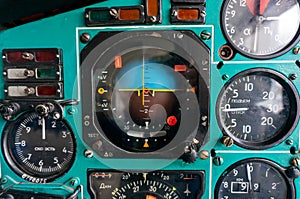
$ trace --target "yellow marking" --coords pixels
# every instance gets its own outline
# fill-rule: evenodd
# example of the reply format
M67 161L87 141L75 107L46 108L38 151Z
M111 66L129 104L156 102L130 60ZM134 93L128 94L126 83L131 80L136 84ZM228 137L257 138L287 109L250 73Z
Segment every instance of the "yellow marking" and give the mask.
M176 187L173 187L172 190L175 191L176 191Z
M98 91L99 94L101 95L105 93L105 89L103 88L99 88Z
M144 54L143 56L142 71L142 103L143 107L145 103L145 99L144 90L145 90L144 83L145 83L144 80L144 60L145 62L144 58Z
M149 148L149 145L147 140L145 140L145 142L143 146L145 148Z

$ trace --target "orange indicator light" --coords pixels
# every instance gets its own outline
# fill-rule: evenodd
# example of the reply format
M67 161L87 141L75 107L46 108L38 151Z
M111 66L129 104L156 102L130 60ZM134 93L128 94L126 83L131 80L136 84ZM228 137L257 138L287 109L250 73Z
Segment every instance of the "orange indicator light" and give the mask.
M159 15L159 0L148 0L147 3L147 10L148 16L155 16L155 17Z
M190 90L190 91L195 93L196 92L196 88L194 87L193 86Z
M199 16L199 10L197 9L180 8L179 10L178 8L178 17L177 15L178 20L194 20L194 21L198 20Z
M140 10L138 9L120 9L119 12L119 20L130 21L135 21L140 20L141 16Z
M169 116L167 119L167 124L170 126L175 126L177 123L177 118L174 116Z
M186 72L187 68L186 65L175 65L174 68L175 71L178 72Z
M150 195L146 195L146 199L157 199L157 197L155 196Z
M119 69L122 68L122 57L120 56L115 56L115 68Z

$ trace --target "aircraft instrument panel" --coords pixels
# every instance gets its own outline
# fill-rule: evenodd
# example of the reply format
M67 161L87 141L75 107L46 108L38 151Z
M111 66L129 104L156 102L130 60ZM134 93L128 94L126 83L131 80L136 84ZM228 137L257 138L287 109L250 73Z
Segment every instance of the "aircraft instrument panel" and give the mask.
M300 193L300 99L300 0L107 0L96 2L6 29L0 31L1 70L0 85L0 199L300 199Z

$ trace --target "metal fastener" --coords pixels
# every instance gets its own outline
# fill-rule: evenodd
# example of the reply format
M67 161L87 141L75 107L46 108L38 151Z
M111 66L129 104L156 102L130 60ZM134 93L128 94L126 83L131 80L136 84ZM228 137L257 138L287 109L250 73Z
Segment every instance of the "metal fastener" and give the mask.
M297 74L290 74L289 77L289 79L294 80L298 79L297 78Z
M286 141L287 146L288 145L292 145L293 144L293 140L289 139L287 140Z
M233 139L227 136L224 136L221 140L222 144L227 147L231 147L234 143Z
M82 35L81 33L80 40L82 43L86 43L89 42L90 38L90 35L87 33L83 33Z
M295 47L293 50L293 52L295 55L300 54L300 47Z
M119 14L117 10L115 9L111 9L109 13L110 13L110 15L116 18L118 18Z
M291 162L293 166L300 166L300 158L296 157L298 158L291 159L293 160Z
M200 150L199 156L201 159L206 160L209 156L209 152L206 150L202 150L201 152Z
M84 154L86 158L92 158L93 156L93 152L90 150L85 150Z
M205 30L201 32L200 35L201 39L204 40L210 40L211 38L211 33L209 31Z
M223 164L224 162L223 158L219 156L218 156L213 159L213 163L217 166L219 166Z

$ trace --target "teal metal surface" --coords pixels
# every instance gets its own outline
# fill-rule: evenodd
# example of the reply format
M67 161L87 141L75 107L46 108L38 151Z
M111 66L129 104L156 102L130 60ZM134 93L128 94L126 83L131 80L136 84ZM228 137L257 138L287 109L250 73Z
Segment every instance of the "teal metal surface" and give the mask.
M219 127L216 115L216 106L218 95L225 84L235 75L242 71L255 68L263 68L272 69L279 72L286 77L287 81L291 81L297 90L297 98L299 102L300 82L300 66L295 63L300 60L300 54L294 54L292 49L279 57L267 60L259 60L251 59L237 53L233 60L223 61L218 52L221 46L227 43L221 29L220 20L220 14L223 1L219 0L206 0L206 24L189 24L179 25L171 24L170 19L171 0L162 0L162 23L154 25L130 25L87 27L84 22L84 8L79 9L68 12L6 30L0 32L0 50L9 49L54 48L62 49L63 54L64 84L64 100L78 100L78 105L66 106L63 113L66 120L70 125L75 135L77 146L75 160L72 166L65 174L51 182L44 184L31 183L15 173L7 163L4 157L3 148L0 157L0 187L6 191L10 189L67 196L73 193L77 187L82 187L78 198L85 199L91 198L88 188L88 181L87 170L92 169L116 169L130 171L148 171L154 163L165 165L161 170L200 170L205 172L203 199L210 199L214 198L216 182L224 171L231 165L240 160L248 158L262 158L271 160L284 167L292 167L292 160L300 157L300 126L298 122L288 138L273 147L262 150L251 150L240 147L234 144L230 147L226 147L220 141L223 136L222 131ZM80 52L89 43L81 43L80 36L84 33L88 33L92 39L100 32L115 31L135 31L137 30L188 30L193 32L200 38L201 33L205 31L211 34L211 38L202 41L210 50L210 97L209 138L199 151L196 161L192 163L185 163L180 159L171 161L162 159L101 159L95 152L93 157L89 158L85 156L86 150L93 150L82 139L82 125L85 121L82 117L82 98L86 97L81 95ZM89 6L86 8L101 7L124 6L140 5L144 2L137 0L117 1L109 0L108 1ZM300 179L296 177L295 182L296 198L300 198ZM4 99L4 78L0 76L0 99ZM6 120L0 119L0 135L6 124ZM216 165L214 161L216 157L221 157L223 161L222 165ZM208 151L208 158L201 159L202 151ZM288 80L292 73L299 77L293 80ZM0 68L3 69L4 65L0 61ZM218 68L221 61L223 66ZM296 152L291 152L292 147Z

